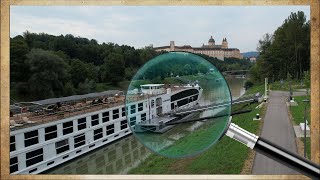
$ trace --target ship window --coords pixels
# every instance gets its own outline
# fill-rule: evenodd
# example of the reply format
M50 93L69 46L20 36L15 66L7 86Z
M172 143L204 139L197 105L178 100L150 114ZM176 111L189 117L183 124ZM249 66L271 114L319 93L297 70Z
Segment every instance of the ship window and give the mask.
M119 109L115 109L114 111L113 109L113 119L118 119L119 117Z
M145 121L146 119L146 113L142 113L144 114L141 114L141 121Z
M99 124L99 117L97 113L96 115L92 115L91 117L92 121L91 119L91 125L94 126Z
M18 158L16 157L12 157L14 158L10 158L10 173L12 173L18 171Z
M84 133L76 136L74 136L74 148L80 147L81 146L85 144L86 143L85 140L85 134Z
M35 131L29 131L31 132L24 133L25 141L24 139L25 147L26 147L36 144L39 142L38 137L38 130L33 130Z
M37 163L43 161L43 149L41 148L27 153L26 154L26 165L27 167Z
M63 123L63 135L65 135L73 132L73 121L71 121Z
M68 150L69 150L69 146L68 139L63 140L58 142L56 142L56 153L59 154Z
M125 109L123 106L122 111L122 117L125 117L126 116Z
M143 109L143 103L139 103L138 106L138 112L142 111Z
M192 96L198 94L198 90L194 89L188 89L190 90L186 90L178 93L171 96L171 102L179 100L185 98L189 96Z
M94 131L94 140L95 140L99 139L103 137L102 128L100 128L95 130Z
M13 151L17 150L16 149L15 142L15 136L10 136L10 152Z
M130 113L133 114L136 112L136 105L131 105L131 109Z
M151 102L151 108L153 108L155 104L155 101L153 99Z
M130 120L130 126L131 126L135 125L136 121L136 117L131 117ZM122 126L122 125L121 124L121 126Z
M109 125L107 127L106 134L109 135L114 133L114 124Z
M45 140L49 140L57 137L57 127L55 124L54 126L46 127L45 130Z
M86 128L86 118L84 117L85 118L78 119L78 130L81 130Z
M102 120L104 123L109 121L109 112L104 112L103 114L102 112L102 117L103 115Z
M188 98L180 100L177 102L177 104L179 107L184 105L188 104Z
M122 130L128 127L127 124L127 120L122 120L121 123L120 129Z

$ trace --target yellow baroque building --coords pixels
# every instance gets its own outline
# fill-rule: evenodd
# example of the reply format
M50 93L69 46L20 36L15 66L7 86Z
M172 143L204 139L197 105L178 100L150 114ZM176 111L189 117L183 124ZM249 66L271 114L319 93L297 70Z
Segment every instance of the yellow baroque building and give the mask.
M211 37L208 41L208 45L204 45L204 44L200 47L191 47L190 45L176 46L174 41L170 41L170 45L168 46L155 47L154 49L157 51L182 51L194 53L203 54L207 55L211 57L214 57L221 60L224 60L224 58L232 58L230 57L241 59L244 57L241 54L239 49L235 48L230 48L228 47L228 43L226 38L223 38L222 43L221 45L216 45L214 40L211 35Z

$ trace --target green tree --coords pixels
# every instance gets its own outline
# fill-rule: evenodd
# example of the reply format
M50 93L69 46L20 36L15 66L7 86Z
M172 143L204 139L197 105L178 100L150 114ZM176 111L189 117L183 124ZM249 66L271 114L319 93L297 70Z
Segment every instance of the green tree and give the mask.
M103 81L106 82L110 82L115 85L116 85L121 81L123 80L125 73L125 64L123 56L120 54L115 53L111 53L104 59L103 70L105 70L101 73L103 73Z
M58 56L54 52L38 49L32 49L27 55L27 61L26 61L30 68L30 71L32 74L28 81L30 90L35 97L36 98L50 98L55 96L59 96L63 95L65 83L69 80L69 75L67 69L68 67L64 60Z

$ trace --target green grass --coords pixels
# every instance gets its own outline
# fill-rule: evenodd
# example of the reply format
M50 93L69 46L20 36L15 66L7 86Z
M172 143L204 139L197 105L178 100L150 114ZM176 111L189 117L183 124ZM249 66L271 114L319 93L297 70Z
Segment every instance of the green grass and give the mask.
M204 152L200 154L195 157L189 158L175 159L169 158L154 154L150 155L145 161L135 168L131 169L128 174L239 174L243 167L245 161L248 156L250 149L244 145L225 136L219 142ZM253 133L257 133L261 122L252 120L256 113L261 113L262 109L255 109L254 108L258 105L257 103L246 106L245 108L254 109L253 111L249 113L241 114L233 117L232 121L241 127ZM239 109L244 107L244 105L238 105L232 109Z
M304 114L305 102L301 101L305 99L310 99L310 96L298 96L293 98L295 99L295 100L298 104L298 106L292 106L291 105L290 110L292 116L293 122L296 124L294 125L299 125L300 123L304 123ZM310 137L307 137L307 156L310 160ZM307 106L307 117L308 123L310 126L310 103L308 103ZM301 138L302 142L304 142L304 138Z
M280 82L281 81L277 81L269 84L271 89L273 90L277 90L288 91L290 90L290 84L286 79L282 85ZM300 80L292 80L291 85L291 89L294 91L298 89L303 89L307 88L304 84L303 82L302 85Z

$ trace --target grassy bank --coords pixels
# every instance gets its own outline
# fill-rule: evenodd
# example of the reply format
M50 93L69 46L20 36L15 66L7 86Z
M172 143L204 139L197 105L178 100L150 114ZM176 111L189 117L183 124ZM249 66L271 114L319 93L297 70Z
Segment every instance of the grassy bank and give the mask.
M135 168L130 170L128 174L240 174L245 162L248 157L250 149L236 141L224 136L221 141L216 144L204 152L195 157L189 158L177 159L167 158L159 155L153 154L148 157L145 161ZM241 105L233 106L233 111L241 109L253 109L253 111L249 113L234 116L232 121L241 127L253 133L257 133L261 124L261 121L253 121L252 118L258 113L262 114L262 109L254 109L259 103L255 103L250 105ZM245 94L255 93L263 89L260 86L256 87L255 86Z
M297 96L299 97L295 97L295 100L298 104L298 106L292 106L291 105L290 110L292 117L293 121L295 125L299 125L300 123L304 123L304 114L305 102L302 101L305 99L310 99L310 97L308 96ZM307 137L307 156L310 160L310 137ZM307 106L307 118L309 126L310 126L310 103L308 103ZM304 138L300 138L302 142L304 142Z
M289 81L285 80L284 80L282 84L280 81L272 82L274 83L269 83L270 87L270 89L275 90L289 91L290 89L290 85ZM299 89L303 89L307 88L305 84L299 80L292 80L291 83L291 88L294 92L295 91Z

